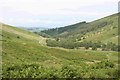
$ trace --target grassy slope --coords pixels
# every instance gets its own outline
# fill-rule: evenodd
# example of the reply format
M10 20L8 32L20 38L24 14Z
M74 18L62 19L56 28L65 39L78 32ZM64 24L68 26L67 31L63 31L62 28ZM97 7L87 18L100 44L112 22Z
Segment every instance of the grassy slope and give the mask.
M12 66L18 66L22 64L28 65L26 64L32 64L43 65L45 67L49 67L60 68L64 65L69 65L81 67L82 65L83 69L86 64L86 66L90 65L89 63L96 61L101 61L105 59L109 59L112 62L116 64L117 64L117 52L109 52L93 51L75 50L51 48L46 46L44 46L45 42L44 38L41 37L32 33L16 28L7 25L3 25L2 33L3 41L2 59L3 69L3 77L6 77L7 75L8 74L4 74L9 67ZM43 43L39 43L40 40Z
M98 22L107 21L107 22L111 22L111 24L109 25L107 25L104 27L95 31L87 33L88 34L84 35L85 37L88 36L85 40L92 41L101 41L105 43L110 42L112 42L118 44L118 18L117 14L114 14L114 15L106 17L102 19L98 20L92 23L94 24Z
M71 28L72 26L72 29L68 31L67 29L64 31L58 34L53 35L53 36L64 38L68 38L69 37L71 39L78 39L82 37L80 35L84 32L85 32L85 35L83 36L87 38L84 40L91 41L101 41L105 43L109 42L107 41L112 42L117 44L118 42L118 36L117 38L118 32L118 14L114 14L109 16L108 16L104 18L91 22L80 25L82 24L79 24L71 25L64 28L68 28L69 30L69 26ZM52 29L47 31L44 32L46 33L50 33L48 32L52 31L52 34L57 33L57 31L61 31L64 27L62 28L54 29L54 31ZM86 32L85 31L89 31L91 32Z

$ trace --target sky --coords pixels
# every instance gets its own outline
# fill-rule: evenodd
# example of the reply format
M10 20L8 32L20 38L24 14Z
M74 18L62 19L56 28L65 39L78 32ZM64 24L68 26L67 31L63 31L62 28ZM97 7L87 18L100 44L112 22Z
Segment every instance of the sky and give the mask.
M19 27L46 27L50 28L61 27L72 24L84 21L89 22L96 20L101 18L118 12L118 4L119 0L0 0L0 22L2 22L11 25Z

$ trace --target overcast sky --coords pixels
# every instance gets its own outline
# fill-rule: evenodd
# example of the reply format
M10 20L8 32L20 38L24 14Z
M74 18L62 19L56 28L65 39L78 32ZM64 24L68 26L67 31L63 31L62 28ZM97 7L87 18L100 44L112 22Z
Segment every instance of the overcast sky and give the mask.
M12 25L16 26L31 27L63 27L63 26L71 24L76 23L83 21L87 21L88 22L104 17L118 12L118 1L120 0L0 0L0 22L1 22Z

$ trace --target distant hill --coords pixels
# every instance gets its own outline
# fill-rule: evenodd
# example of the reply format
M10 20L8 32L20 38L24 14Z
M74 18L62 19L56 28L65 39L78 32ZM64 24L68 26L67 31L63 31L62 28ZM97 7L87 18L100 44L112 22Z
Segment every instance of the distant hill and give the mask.
M75 24L63 27L52 29L41 31L51 36L52 37L64 39L67 39L72 40L70 39L85 41L100 41L104 43L111 42L115 43L116 45L118 42L118 14L115 14L108 16L94 21L86 23L87 22L82 22Z
M32 32L39 32L44 30L48 30L50 28L42 27L18 27Z
M54 36L60 35L64 33L67 33L72 32L72 31L80 26L82 26L86 24L85 20L84 22L76 23L77 24L70 25L63 27L50 29L41 31L42 32L43 32L49 35Z

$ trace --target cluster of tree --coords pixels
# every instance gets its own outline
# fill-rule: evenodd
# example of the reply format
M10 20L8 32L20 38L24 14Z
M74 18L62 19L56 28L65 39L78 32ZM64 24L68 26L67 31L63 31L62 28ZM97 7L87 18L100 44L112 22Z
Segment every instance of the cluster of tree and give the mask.
M57 39L58 40L53 40L49 39L45 42L47 42L47 46L56 47L61 47L65 48L72 49L76 47L75 43L69 40L68 42L68 40L64 40L60 41Z
M82 47L84 47L86 49L92 48L92 50L97 50L97 48L100 48L105 51L118 51L118 48L119 46L111 42L109 42L106 44L103 43L99 41L97 42L88 41L78 42L74 42L71 40L58 40L60 39L53 40L49 39L45 42L47 42L47 46L56 47L61 47L71 49Z

